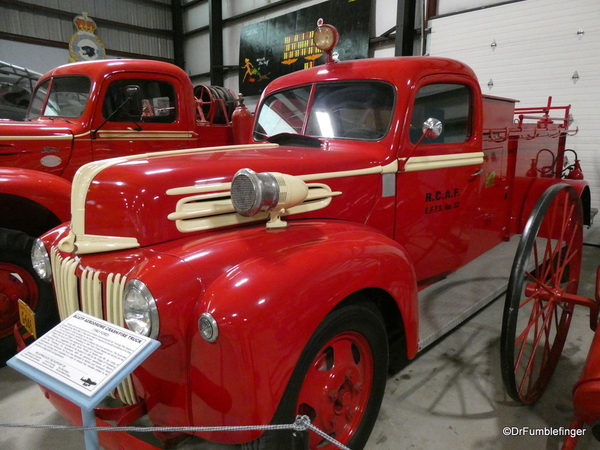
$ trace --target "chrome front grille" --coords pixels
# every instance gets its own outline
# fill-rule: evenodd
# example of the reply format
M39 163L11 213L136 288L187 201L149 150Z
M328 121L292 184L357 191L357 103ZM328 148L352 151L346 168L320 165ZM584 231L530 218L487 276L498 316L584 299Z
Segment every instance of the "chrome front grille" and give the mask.
M78 270L78 260L70 257L62 258L55 247L51 249L51 259L56 297L61 320L65 319L76 311L81 311L119 326L124 324L122 308L123 294L127 278L119 274L109 273L104 282L100 279L101 272L89 269ZM131 378L127 377L116 389L118 395L112 394L126 404L133 404L138 402Z

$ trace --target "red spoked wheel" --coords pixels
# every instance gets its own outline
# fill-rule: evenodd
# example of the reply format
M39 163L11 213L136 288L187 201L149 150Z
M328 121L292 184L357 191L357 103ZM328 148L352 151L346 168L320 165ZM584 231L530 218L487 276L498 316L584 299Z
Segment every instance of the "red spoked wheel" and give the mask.
M273 423L292 424L297 415L307 415L313 425L332 438L354 450L363 449L374 426L383 396L387 375L388 354L385 327L379 312L369 304L357 304L333 311L323 321L305 348L291 378ZM266 432L258 440L242 445L243 449L280 450L292 448L289 434ZM309 435L309 448L313 450L320 449L333 450L339 448L325 438L311 431Z
M560 184L548 188L538 201L525 227L512 268L507 291L502 325L501 348L501 366L503 381L510 397L521 403L528 404L534 402L545 390L554 372L563 349L571 321L574 304L570 299L577 291L580 276L582 252L582 208L578 194L571 186Z
M45 332L58 322L58 315L53 299L52 288L50 284L41 280L34 271L31 261L31 248L34 239L22 232L0 228L0 367L4 365L7 360L16 353L16 342L13 335L14 325L19 323L18 299L23 301L36 313L36 328L39 336Z

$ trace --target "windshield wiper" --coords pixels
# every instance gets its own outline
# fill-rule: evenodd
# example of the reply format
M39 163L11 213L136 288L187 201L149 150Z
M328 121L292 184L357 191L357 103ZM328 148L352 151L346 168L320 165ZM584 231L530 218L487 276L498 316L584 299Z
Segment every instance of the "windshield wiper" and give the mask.
M271 136L266 139L268 142L286 145L292 145L308 147L313 148L320 148L322 143L318 138L313 137L304 135L289 133L281 133Z

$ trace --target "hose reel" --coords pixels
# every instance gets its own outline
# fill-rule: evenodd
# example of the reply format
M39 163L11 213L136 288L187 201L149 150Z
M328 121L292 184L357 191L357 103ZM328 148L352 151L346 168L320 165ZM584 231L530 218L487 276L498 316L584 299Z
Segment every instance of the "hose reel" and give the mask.
M196 98L196 111L198 119L202 122L207 122L211 124L228 124L231 119L231 115L235 109L237 100L236 96L231 90L218 86L213 86L199 85L194 87L194 95Z

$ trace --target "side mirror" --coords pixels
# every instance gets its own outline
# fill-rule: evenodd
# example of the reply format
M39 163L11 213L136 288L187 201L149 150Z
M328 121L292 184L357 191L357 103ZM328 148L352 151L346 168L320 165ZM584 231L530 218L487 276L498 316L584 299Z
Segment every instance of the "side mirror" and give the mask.
M443 130L443 125L441 121L437 119L433 118L429 118L423 123L422 128L423 133L410 152L407 156L399 161L399 171L405 171L407 163L412 154L425 138L430 139L434 139L440 136Z
M443 125L441 121L437 119L433 118L429 118L424 122L422 127L423 135L417 144L418 145L423 138L434 139L440 136L443 130Z
M138 119L142 116L143 109L141 91L139 85L128 85L125 90L127 103L127 116Z

